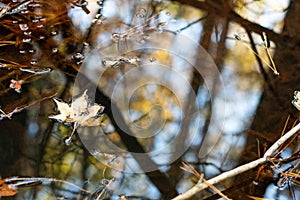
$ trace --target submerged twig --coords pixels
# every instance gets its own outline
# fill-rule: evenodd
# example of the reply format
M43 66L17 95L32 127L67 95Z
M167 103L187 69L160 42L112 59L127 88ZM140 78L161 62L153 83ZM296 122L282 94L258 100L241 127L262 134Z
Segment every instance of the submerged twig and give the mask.
M4 179L5 183L10 187L15 188L29 185L43 183L41 184L50 183L62 183L68 185L77 189L82 192L87 193L85 194L90 194L91 192L80 187L74 184L67 181L53 178L35 177L36 178L20 177L11 177L13 178L8 178Z
M265 59L260 56L256 50L251 48L247 43L243 43L243 45L244 45L258 58L269 68L273 71L274 75L279 75L279 72L278 72L275 64L270 54L268 47L267 38L264 32L263 34L263 45L265 50L266 50L268 58L271 63L268 63ZM239 41L241 41L241 37L237 34L234 34L235 39ZM248 35L249 36L250 36L249 31L247 31Z
M204 174L200 174L197 170L194 169L194 167L184 162L183 161L183 166L181 167L180 168L188 172L193 174L199 179L198 182L198 183L202 183L202 182L204 183L214 191L226 200L230 200L227 196L223 194L220 190L213 185L209 183L205 178L204 180Z
M4 116L5 116L10 119L11 119L11 117L5 113L1 108L0 111Z
M285 142L300 130L300 123L299 123L289 131L275 142L265 153L263 157L243 165L226 172L223 173L215 177L208 180L207 179L207 183L203 183L203 182L197 184L187 191L181 194L174 198L172 199L175 200L179 200L188 199L197 193L209 187L208 183L209 184L213 185L242 173L254 168L261 164L268 162L271 159L269 159L278 148Z
M24 105L20 107L16 107L14 110L9 113L5 114L5 113L0 114L0 120L4 120L2 119L7 118L11 119L12 115L16 113L20 112L25 109L34 105L48 99L54 98L57 94L58 93L55 93L53 94L34 101L28 104Z

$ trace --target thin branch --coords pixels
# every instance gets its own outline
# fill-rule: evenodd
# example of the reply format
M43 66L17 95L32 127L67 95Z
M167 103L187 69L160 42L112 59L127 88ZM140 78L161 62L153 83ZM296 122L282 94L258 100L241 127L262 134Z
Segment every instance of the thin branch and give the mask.
M195 24L196 24L201 21L207 18L207 14L206 16L204 16L196 20L181 28L175 31L178 33L179 33L188 28Z
M269 79L268 75L263 66L262 60L260 56L257 54L259 54L257 49L256 46L256 45L252 36L251 31L250 31L247 29L245 29L251 45L251 48L249 49L253 50L253 52L257 61L260 71L261 72L266 83L269 83ZM268 86L271 87L273 86Z
M274 152L285 142L300 130L300 123L298 123L298 124L283 136L274 143L266 152L263 157L243 165L229 171L223 173L215 177L208 180L206 181L210 184L215 184L242 173L254 168L261 164L267 162ZM209 187L207 184L203 183L197 183L196 185L187 191L176 197L172 199L175 200L179 200L188 199L197 193Z
M14 110L9 113L5 114L0 114L0 120L4 119L5 118L11 118L13 114L20 112L27 108L32 106L45 100L50 99L56 96L57 94L58 93L53 93L55 94L52 94L48 96L42 98L29 103L25 105L19 106L21 107L16 107Z
M297 125L284 135L280 138L268 149L264 155L264 157L270 157L280 146L296 133L297 133L297 132L300 128L300 123L297 124Z
M243 18L243 17L236 13L235 11L231 10L228 14L228 18L229 20L237 23L253 32L260 34L264 32L268 35L269 39L277 43L281 41L283 39L281 35L277 33L270 29L264 27L260 25ZM171 1L192 6L196 8L213 12L217 15L223 16L223 6L213 1L206 2L200 1L180 0L171 0Z
M231 200L226 196L218 189L213 185L208 182L203 178L204 176L204 174L200 174L197 170L194 169L194 167L184 162L183 161L183 166L179 168L181 168L181 169L193 174L199 179L198 182L199 183L203 182L204 183L206 184L214 191L226 200Z
M246 28L245 30L246 30L252 48L251 49L253 52L258 63L260 70L261 74L262 73L264 80L266 84L266 85L270 91L270 93L274 99L275 101L279 106L282 110L287 110L283 107L285 106L278 100L281 99L277 97L277 93L275 89L271 83L268 75L263 66L262 60L263 61L265 62L259 55L254 41L252 35L250 31Z
M77 189L82 192L87 193L85 194L90 194L91 192L80 187L70 182L63 180L52 178L37 177L33 178L25 177L14 177L12 178L8 178L4 179L5 183L11 187L15 188L16 187L26 186L34 184L43 183L43 184L50 183L62 183L70 186Z

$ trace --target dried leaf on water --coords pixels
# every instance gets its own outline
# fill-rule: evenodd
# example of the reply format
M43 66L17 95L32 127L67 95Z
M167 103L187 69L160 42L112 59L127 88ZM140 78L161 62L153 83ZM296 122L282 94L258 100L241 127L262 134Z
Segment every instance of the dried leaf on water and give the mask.
M62 102L56 99L53 99L56 104L57 108L60 112L60 114L51 116L48 118L54 119L61 122L74 123L75 123L82 126L97 126L102 125L102 117L101 113L103 112L104 108L103 106L99 105L96 103L91 104L89 101L87 94L87 90L85 90L83 94L72 102L70 105L64 102Z
M17 189L16 191L15 189L10 187L6 184L4 180L0 180L0 198L3 197L13 196L17 193Z

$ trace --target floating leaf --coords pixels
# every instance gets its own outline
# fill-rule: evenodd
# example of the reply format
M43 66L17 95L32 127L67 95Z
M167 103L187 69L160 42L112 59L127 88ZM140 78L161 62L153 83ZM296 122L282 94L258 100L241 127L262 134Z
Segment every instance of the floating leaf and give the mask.
M88 97L87 94L87 90L85 90L83 94L72 102L71 105L68 104L60 101L56 99L53 99L56 104L57 108L60 112L60 114L51 116L49 118L57 120L61 122L74 123L75 123L82 126L97 126L102 125L102 115L99 115L103 112L104 108L104 107L99 105L95 103L93 104L89 103Z
M15 189L10 187L6 184L4 180L0 180L0 198L3 197L13 196L17 193L17 189L16 191Z
M21 93L21 89L22 85L24 82L23 80L17 80L11 79L10 84L10 86L8 86L16 91L16 92Z

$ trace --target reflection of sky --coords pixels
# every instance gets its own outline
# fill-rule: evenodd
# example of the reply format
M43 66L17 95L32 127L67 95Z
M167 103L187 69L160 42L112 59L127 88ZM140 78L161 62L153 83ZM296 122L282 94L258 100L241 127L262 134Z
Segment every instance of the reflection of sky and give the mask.
M258 88L251 91L242 91L238 89L239 77L234 76L234 72L231 67L224 66L223 70L225 91L228 103L226 108L225 121L223 128L224 133L231 134L239 133L241 131L245 129L245 125L251 125L251 118L254 112L259 101L260 92Z
M217 95L213 107L213 115L216 116L215 124L212 123L209 132L211 138L207 143L217 151L211 153L208 161L212 161L216 164L220 166L223 159L214 159L224 157L233 145L241 151L246 140L233 136L248 128L251 124L251 120L258 104L261 93L260 89L252 89L247 91L243 91L238 88L239 80L239 76L235 74L234 66L224 66L222 73L225 89L226 100ZM269 12L273 9L286 8L289 1L287 0L278 1L266 0L265 2L266 6L262 6L264 14L254 17L253 20L268 28L273 28L276 23L283 19L285 13L277 12ZM176 123L170 123L165 126L163 131L154 138L153 149L156 150L169 143L170 139L174 137L181 127ZM69 16L73 18L73 23L78 26L83 30L90 26L93 14L87 15L79 8L70 9ZM126 12L120 13L116 1L105 1L105 6L103 14L106 18L120 16L123 18L128 18ZM203 29L199 22L180 33L195 41L199 41L199 35ZM190 73L184 67L184 62L175 56L173 61L174 63L173 68L186 76ZM189 23L181 19L167 24L166 29L175 31L179 28L186 26ZM204 118L199 117L196 124L191 124L191 129L201 132L198 128L203 126L204 122ZM162 79L166 80L175 85L179 82L177 76L161 76ZM166 154L156 155L155 158L159 163L165 163L169 156L166 151ZM218 112L222 111L224 103L226 106L225 119L224 124L217 124L223 120L217 120L220 116ZM203 104L207 99L207 93L198 96L199 105ZM198 134L193 140L195 145L200 143L201 138ZM181 45L185 45L183 41L176 41L175 47L180 49ZM206 169L212 173L219 173L213 166ZM157 193L153 187L148 187L147 193ZM99 9L91 2L89 7L92 12L92 7ZM180 113L175 108L173 113ZM223 142L216 143L219 138ZM255 8L255 2L251 7ZM186 88L180 88L186 92ZM234 155L238 158L238 152ZM234 166L226 166L231 169ZM129 11L131 9L127 8L125 10ZM173 149L168 149L171 153ZM191 55L192 49L191 52L186 52ZM194 155L190 156L195 159ZM126 188L122 188L126 192ZM157 74L152 75L157 77ZM224 135L219 135L220 132ZM129 189L127 194L130 194Z
M289 4L289 0L282 0L278 1L270 0L265 0L262 4L261 1L251 1L251 3L248 3L247 8L242 11L242 16L245 16L245 18L251 21L267 28L271 29L275 28L276 23L282 21L286 13L281 11L283 11L286 7L287 8ZM281 30L277 29L280 27L276 27L275 31L279 32Z
M282 0L278 1L270 0L266 0L262 7L264 9L262 10L263 14L258 18L257 19L258 21L256 22L263 26L267 28L273 29L277 22L283 20L284 17L286 13L281 11L284 9L289 5L289 0Z

